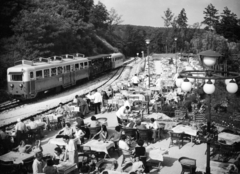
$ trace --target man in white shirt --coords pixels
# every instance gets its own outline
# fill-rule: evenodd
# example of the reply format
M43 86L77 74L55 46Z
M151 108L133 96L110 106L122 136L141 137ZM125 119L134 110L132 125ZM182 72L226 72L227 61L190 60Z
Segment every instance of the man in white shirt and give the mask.
M94 105L95 113L96 114L100 113L101 109L102 97L101 93L96 90L95 89L95 93L91 96L93 97L93 101Z
M122 119L125 119L130 110L129 106L124 106L120 107L116 113L116 114L119 124L122 124Z
M65 157L64 161L66 161L67 159L66 159L68 155L68 157L68 162L73 163L78 164L78 157L77 146L78 138L72 139L69 138L69 136L65 135L63 136L63 140L66 144Z
M126 137L127 139L126 135L122 135L120 140L119 141L119 148L125 152L131 154L131 151L129 146L126 142Z
M36 122L34 122L34 118L30 118L30 122L28 123L28 127L31 129L36 129L38 126Z
M134 86L138 86L139 81L139 77L138 79L137 74L136 74L132 77L131 81Z
M152 128L152 131L153 133L152 137L154 141L155 143L158 135L158 133L159 125L157 121L156 122L154 118L151 118L150 121L151 121L150 128Z

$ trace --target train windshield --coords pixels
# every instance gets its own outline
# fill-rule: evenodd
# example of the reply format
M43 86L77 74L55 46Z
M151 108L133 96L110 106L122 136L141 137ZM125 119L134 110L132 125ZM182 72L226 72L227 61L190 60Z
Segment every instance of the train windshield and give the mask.
M16 75L13 75L12 73L12 81L22 81L23 74L22 76L22 74L18 75L20 74Z

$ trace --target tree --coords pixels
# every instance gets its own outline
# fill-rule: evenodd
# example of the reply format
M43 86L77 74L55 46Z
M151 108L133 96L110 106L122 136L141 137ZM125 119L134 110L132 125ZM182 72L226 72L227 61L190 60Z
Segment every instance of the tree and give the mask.
M178 16L176 21L177 25L181 28L187 28L188 24L187 23L188 19L184 8L183 8Z
M171 24L172 22L172 18L173 20L174 15L170 9L168 8L165 12L164 10L164 15L165 17L162 16L162 18L164 21L164 26L168 28Z
M99 4L94 5L92 8L90 15L89 22L93 24L95 27L95 29L107 29L108 26L109 14L107 10L105 5L103 3L99 2L97 3Z
M113 8L111 8L109 12L109 22L108 20L109 25L108 27L110 28L108 28L110 32L112 32L114 27L122 23L124 21L120 18L123 16L117 14L116 10Z
M207 25L208 26L204 29L215 29L217 24L218 24L219 16L216 14L218 14L218 10L216 9L215 8L212 4L209 4L203 13L205 14L204 21L202 23Z
M240 36L239 32L240 30L239 19L237 19L237 15L229 10L227 7L225 7L222 14L221 13L221 17L220 21L216 27L216 32L219 34L223 35L223 36L231 41L235 41L240 40Z

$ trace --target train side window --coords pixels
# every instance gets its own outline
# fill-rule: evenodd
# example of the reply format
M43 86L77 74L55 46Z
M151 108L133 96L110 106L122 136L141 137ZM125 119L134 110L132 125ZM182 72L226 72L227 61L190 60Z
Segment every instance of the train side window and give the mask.
M79 64L75 64L75 70L79 70Z
M56 76L57 75L56 72L56 68L52 68L51 71L51 76Z
M42 70L38 71L36 71L36 79L40 79L43 78L42 74Z
M30 77L31 79L35 77L34 76L33 72L30 72Z
M44 72L44 78L50 77L50 73L49 69L45 69Z
M84 68L88 68L88 62L84 62Z
M67 65L66 68L66 73L70 72L70 65Z
M83 63L80 63L80 69L83 69Z
M70 65L70 71L73 72L74 70L74 65Z
M58 67L58 75L61 75L63 72L63 68L62 67Z

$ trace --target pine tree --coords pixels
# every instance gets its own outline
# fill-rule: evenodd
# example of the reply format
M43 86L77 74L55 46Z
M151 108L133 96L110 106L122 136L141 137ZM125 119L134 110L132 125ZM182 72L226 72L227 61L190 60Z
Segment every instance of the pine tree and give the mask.
M215 29L217 24L218 24L219 16L216 14L218 14L218 10L216 9L215 8L212 4L209 4L203 13L204 15L205 13L204 21L202 23L207 25L205 29Z

